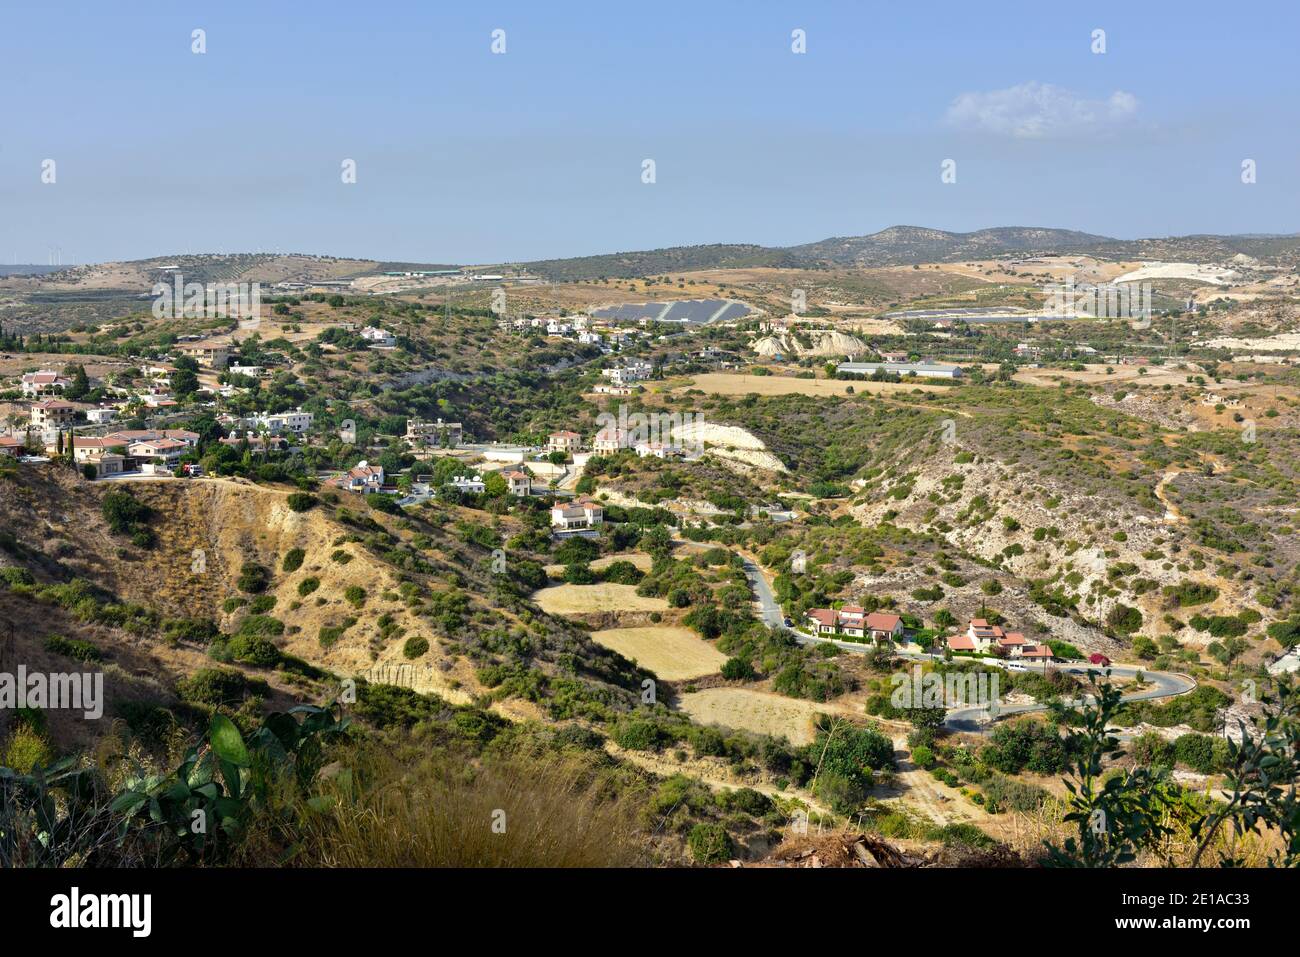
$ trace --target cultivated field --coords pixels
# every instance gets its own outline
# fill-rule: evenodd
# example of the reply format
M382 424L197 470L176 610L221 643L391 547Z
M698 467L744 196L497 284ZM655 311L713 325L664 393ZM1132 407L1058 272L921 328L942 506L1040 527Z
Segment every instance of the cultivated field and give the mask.
M601 570L616 562L624 561L629 562L642 571L648 571L654 562L649 555L637 552L602 556L590 562L590 567L594 570ZM562 575L566 566L561 564L546 565L547 574Z
M817 713L839 713L839 708L805 700L788 698L771 693L741 688L723 687L703 690L682 695L679 708L700 724L712 724L774 736L784 736L797 745L810 743L814 738L813 720Z
M780 376L760 376L724 373L709 373L691 377L688 383L679 388L696 388L708 393L723 395L743 395L755 393L761 396L774 396L792 394L811 396L839 396L856 393L885 394L918 390L929 392L943 392L947 387L924 384L851 381L824 379L802 379ZM850 386L854 393L847 392Z
M546 613L554 615L572 615L599 612L668 611L668 604L663 598L639 596L634 585L605 583L586 585L565 584L541 589L533 594L532 598Z
M1109 375L1105 364L1087 364L1083 371L1063 369L1037 369L1020 371L1014 374L1013 380L1033 385L1052 386L1061 381L1089 383L1115 383L1135 380L1146 386L1185 385L1188 376L1199 373L1199 368L1194 372L1187 369L1146 365L1146 374L1139 373L1139 365L1114 365Z
M659 678L670 681L686 680L716 673L726 660L725 656L691 630L683 627L662 625L643 627L617 628L592 632L591 637L595 642L620 654L646 668Z

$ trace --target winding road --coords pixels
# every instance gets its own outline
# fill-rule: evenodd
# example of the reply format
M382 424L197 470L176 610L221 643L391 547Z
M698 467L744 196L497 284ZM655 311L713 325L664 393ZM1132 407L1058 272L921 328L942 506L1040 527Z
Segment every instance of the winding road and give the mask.
M771 628L791 634L801 644L827 643L853 653L866 654L872 647L858 642L810 636L788 626L768 580L758 564L751 557L741 554L744 569L759 606L761 620ZM1123 701L1151 700L1185 694L1197 688L1195 680L1181 673L1154 671L1131 665L1111 665L1106 669L1112 676L1133 678L1140 672L1150 688L1122 696ZM960 708L949 711L945 720L945 727L955 732L986 733L994 720L1010 715L1047 710L1046 704L1005 704L997 706L991 715L988 706ZM1055 670L1084 675L1090 670L1099 672L1099 666L1087 664L1054 664ZM916 660L939 660L941 656L895 650L895 656ZM1091 700L1091 696L1064 702L1070 707ZM997 659L984 659L987 664L1002 665Z

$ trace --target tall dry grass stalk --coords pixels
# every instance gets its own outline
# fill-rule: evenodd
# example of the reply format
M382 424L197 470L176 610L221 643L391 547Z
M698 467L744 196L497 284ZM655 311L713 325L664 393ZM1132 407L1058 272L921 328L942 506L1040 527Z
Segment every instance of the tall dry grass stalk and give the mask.
M558 754L490 757L473 766L452 756L428 757L412 766L374 748L344 758L343 765L354 768L352 781L336 775L322 789L331 802L326 811L299 807L302 821L296 865L334 867L613 867L651 864L644 831L638 826L636 813L642 802L626 794L614 801L603 795L599 776L579 760Z

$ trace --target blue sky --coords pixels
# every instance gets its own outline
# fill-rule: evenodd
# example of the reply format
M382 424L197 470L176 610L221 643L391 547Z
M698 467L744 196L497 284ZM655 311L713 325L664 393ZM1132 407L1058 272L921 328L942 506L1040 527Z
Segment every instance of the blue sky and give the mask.
M62 247L64 263L136 258L184 252L275 250L428 262L499 262L712 242L787 245L905 224L960 230L1002 225L1062 226L1126 238L1174 233L1300 232L1300 83L1293 52L1300 16L1288 3L932 3L773 2L539 3L171 2L21 4L0 0L0 262L46 262L50 246ZM1257 162L1257 183L1241 183L1242 160ZM207 53L190 52L194 29L206 30ZM356 160L357 183L341 183L343 160ZM806 30L806 54L790 51L794 29ZM943 160L956 161L956 183L940 182ZM56 160L56 183L40 182L45 159ZM494 29L505 30L506 53L490 52ZM1091 53L1094 29L1105 29L1106 53ZM655 160L656 183L641 182L645 158Z

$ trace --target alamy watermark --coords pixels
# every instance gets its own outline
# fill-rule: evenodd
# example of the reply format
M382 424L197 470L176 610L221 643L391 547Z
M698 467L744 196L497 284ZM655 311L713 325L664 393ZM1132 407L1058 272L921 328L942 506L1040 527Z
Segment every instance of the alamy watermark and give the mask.
M909 672L896 672L891 677L893 688L890 701L894 708L902 710L922 708L945 709L963 707L986 707L990 714L996 714L1000 707L1000 678L998 674L983 671L975 672L924 673L918 664Z
M151 287L154 300L152 311L154 317L160 319L195 318L218 318L261 319L261 296L260 283L213 283L185 282L182 274L176 272L171 284L160 282Z
M104 676L102 672L66 673L29 672L25 665L19 665L16 673L0 672L0 709L81 710L86 720L97 720L103 716L103 690Z
M625 404L620 404L617 413L603 412L597 416L597 440L602 443L618 442L618 447L636 449L652 454L674 452L682 454L700 455L704 450L704 419L701 413L630 412Z
M1050 283L1044 286L1044 302L1046 314L1051 317L1068 318L1083 316L1101 319L1123 319L1132 321L1135 328L1149 327L1152 313L1152 287L1149 282L1116 284L1077 284L1071 275L1062 283Z

